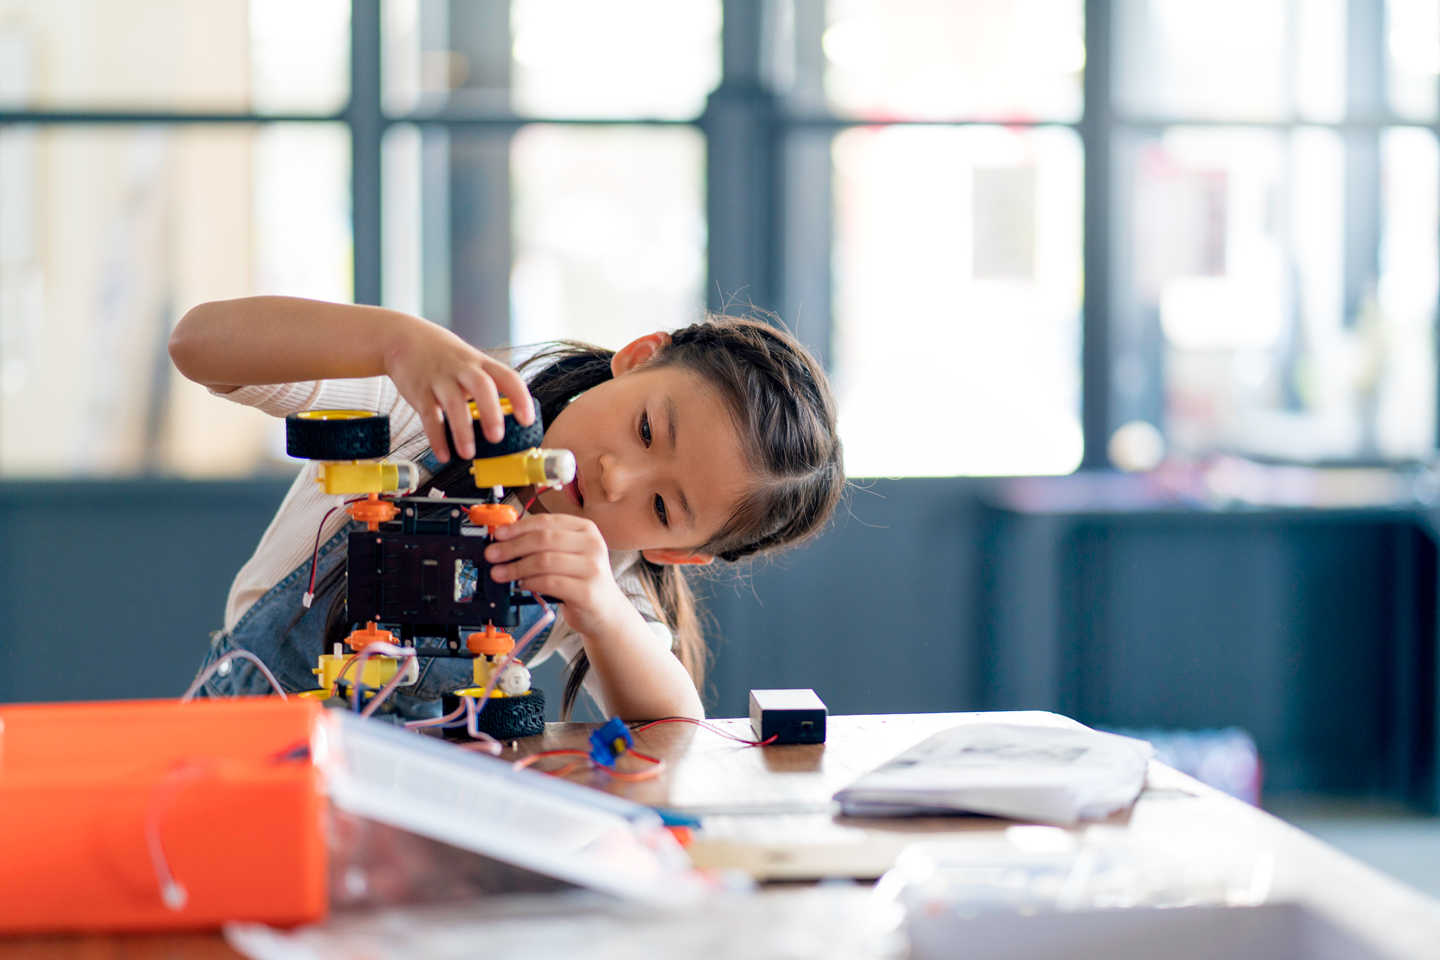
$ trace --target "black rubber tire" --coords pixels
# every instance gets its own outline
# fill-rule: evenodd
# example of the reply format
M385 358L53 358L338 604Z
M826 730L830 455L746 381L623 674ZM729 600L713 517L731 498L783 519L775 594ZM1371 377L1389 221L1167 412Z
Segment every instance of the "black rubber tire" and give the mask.
M544 425L536 403L536 419L530 426L521 426L515 419L513 414L505 416L505 436L500 443L491 443L485 440L481 431L481 424L479 420L472 421L476 445L476 455L474 459L487 459L520 452L540 446L544 437ZM453 453L454 443L447 420L446 425L446 439Z
M525 696L490 697L478 716L477 725L480 730L499 740L505 741L542 734L545 729L545 702L543 692L534 688ZM452 695L445 695L442 701L442 710L446 713L452 712L459 703L459 698ZM454 735L456 739L469 739L464 725L446 730L447 737Z
M303 418L297 413L286 417L286 451L289 456L302 459L325 461L347 461L385 458L390 452L390 425L388 417L379 415L353 419L324 420Z

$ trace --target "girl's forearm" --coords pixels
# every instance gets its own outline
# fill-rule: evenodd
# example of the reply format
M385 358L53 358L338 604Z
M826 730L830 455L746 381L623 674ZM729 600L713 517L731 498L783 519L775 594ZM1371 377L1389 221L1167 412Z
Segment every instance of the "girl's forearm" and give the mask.
M454 451L464 458L474 457L475 445L469 402L472 398L486 437L494 444L503 439L505 428L500 392L510 399L522 426L533 422L534 408L522 377L506 365L471 346L450 331L414 316L381 308L281 297L257 297L203 304L190 310L173 331L169 346L172 359L185 377L224 393L248 385L389 375L401 395L419 415L430 443L442 463L449 461L450 445L446 438L446 418L454 427Z
M264 296L200 304L188 312L175 328L168 347L176 366L187 378L213 388L322 379L376 376L386 372L386 355L400 348L412 327L426 322L396 311L374 307L331 303L290 297Z
M669 652L658 649L652 629L634 608L630 607L628 616L603 635L582 635L587 655L600 683L606 703L612 713L627 721L636 721L678 716L704 719L704 708L693 682L679 659Z

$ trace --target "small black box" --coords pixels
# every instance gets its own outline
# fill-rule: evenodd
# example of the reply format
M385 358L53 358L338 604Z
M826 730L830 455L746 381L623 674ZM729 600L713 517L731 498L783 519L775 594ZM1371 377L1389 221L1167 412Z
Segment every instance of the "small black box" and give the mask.
M827 707L811 689L789 689L785 690L750 690L750 720L756 738L763 741L775 738L771 743L780 744L825 743Z

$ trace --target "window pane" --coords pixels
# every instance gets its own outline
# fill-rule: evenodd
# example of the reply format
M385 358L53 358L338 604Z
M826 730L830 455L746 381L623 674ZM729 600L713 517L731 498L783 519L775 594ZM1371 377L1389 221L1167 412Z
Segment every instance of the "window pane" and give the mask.
M614 349L643 334L691 323L702 310L705 278L704 141L693 129L583 129L536 125L521 130L512 143L514 266L511 284L513 341L523 345L561 338L581 339Z
M1430 345L1435 302L1440 162L1431 132L1411 129L1345 138L1330 129L1265 130L1172 128L1158 137L1138 139L1126 150L1134 184L1130 271L1117 305L1116 420L1141 419L1162 425L1173 452L1199 457L1222 451L1303 461L1357 458L1405 459L1427 454L1434 438L1434 352ZM1374 237L1367 237L1364 221L1347 222L1346 194L1367 189L1355 175L1367 153L1379 161L1372 194L1350 210L1380 210ZM1150 381L1149 370L1163 370L1164 384Z
M1082 459L1082 437L1079 419L1079 314L1081 291L1081 146L1070 129L901 128L847 130L835 139L836 250L835 357L848 474L853 476L1055 474L1072 472Z
M350 299L349 138L338 124L175 128L9 126L0 131L0 476L124 475L151 472L203 476L248 474L279 462L282 435L270 418L211 397L172 370L165 344L174 322L196 302L261 293L288 293L339 300Z
M964 119L1077 120L1082 112L1082 72L1085 58L1083 0L828 0L824 49L827 60L825 85L832 108L843 114L876 119Z
M1116 106L1123 114L1140 117L1252 120L1286 119L1292 115L1315 121L1339 120L1345 109L1346 0L1215 0L1204 4L1186 0L1118 0L1114 9Z
M1433 131L1402 127L1384 132L1382 143L1382 225L1379 278L1374 309L1361 323L1361 335L1368 337L1376 374L1362 395L1362 410L1373 415L1374 447L1381 457L1393 459L1431 456L1436 445L1436 381L1434 331L1440 263L1440 154Z
M1437 115L1437 95L1440 91L1440 0L1387 0L1387 74L1391 107L1401 118L1423 122L1433 121Z
M385 107L393 115L512 110L523 116L569 118L693 118L703 112L707 95L720 81L720 1L716 0L517 0L474 0L467 3L438 3L421 0L385 0Z
M0 106L40 109L110 109L263 112L292 111L333 112L343 108L348 95L349 0L105 0L9 0L0 6Z

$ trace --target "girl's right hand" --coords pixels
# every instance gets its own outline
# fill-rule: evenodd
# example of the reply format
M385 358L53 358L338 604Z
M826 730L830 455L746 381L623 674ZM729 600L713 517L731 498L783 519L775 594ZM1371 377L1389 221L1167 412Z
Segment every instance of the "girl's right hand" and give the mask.
M524 426L534 422L534 405L523 379L515 370L471 346L444 327L409 316L383 353L385 370L407 402L418 412L436 458L444 464L450 457L445 435L445 421L449 422L457 454L466 460L474 457L476 450L472 420L468 408L468 401L474 399L484 436L493 444L504 438L504 417L498 397L503 393L511 402L517 422Z

